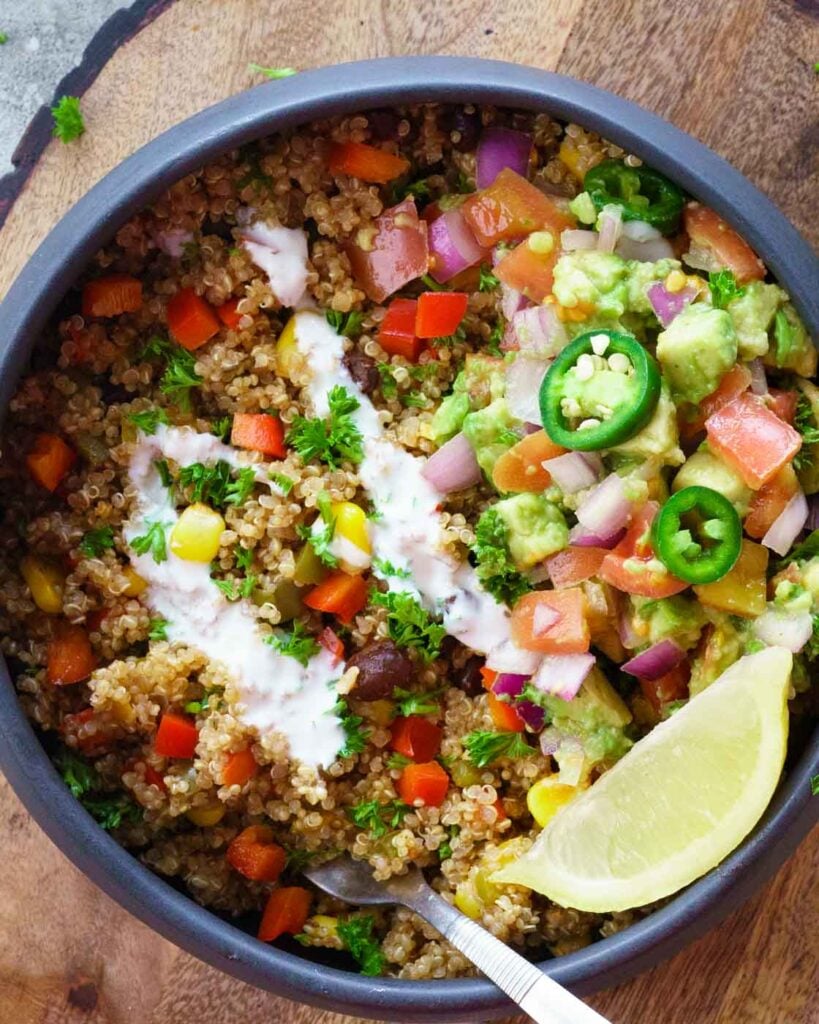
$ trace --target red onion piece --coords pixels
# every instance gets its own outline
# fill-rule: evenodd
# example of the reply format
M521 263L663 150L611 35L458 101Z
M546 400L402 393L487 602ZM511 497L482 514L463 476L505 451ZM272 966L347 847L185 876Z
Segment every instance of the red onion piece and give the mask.
M530 701L515 700L520 694L529 677L525 675L510 673L501 673L492 686L492 691L496 696L512 698L510 702L516 711L531 730L539 731L544 724L545 714L542 708Z
M508 673L530 675L535 672L543 659L543 655L538 653L524 650L516 646L511 639L506 639L491 649L486 656L486 667L500 673Z
M567 345L568 339L564 325L559 319L553 305L538 305L521 309L513 315L512 324L517 340L519 350L531 355L546 357L554 357Z
M782 556L786 554L802 530L808 518L809 511L806 498L801 488L788 503L762 539L762 544Z
M476 155L476 184L478 189L486 188L492 184L502 169L509 168L524 177L527 177L532 145L531 136L513 130L501 127L493 127L484 131L478 144Z
M570 452L551 459L545 460L542 465L550 474L553 480L564 494L573 494L592 486L598 481L598 475L581 453L577 452Z
M458 433L430 456L422 470L422 475L438 490L443 494L465 489L479 482L481 478L481 471L471 444L463 433Z
M536 424L538 428L542 425L539 398L541 384L549 365L545 359L533 358L521 354L505 367L505 395L507 406L513 416L527 423Z
M660 231L647 222L641 221L625 221L622 226L622 235L634 242L643 243L650 241L658 240L663 237Z
M763 397L768 394L768 384L763 361L759 358L754 358L748 365L751 375L750 390L757 395Z
M651 284L647 289L646 293L653 310L663 327L667 327L686 307L696 297L697 291L693 286L687 286L678 292L670 292L662 282L657 281Z
M631 675L648 680L655 680L666 674L685 658L686 652L676 643L668 638L654 644L622 665L621 670Z
M440 283L445 283L467 268L474 265L487 256L487 250L481 248L477 243L459 208L449 210L431 222L428 232L428 240L431 257L430 262L430 275Z
M561 233L560 244L562 250L568 252L582 250L593 250L598 248L598 235L596 231L579 229L566 229Z
M626 495L624 480L614 472L602 481L584 500L577 509L577 517L580 523L590 531L601 537L609 537L625 526L631 511L631 504Z
M622 215L622 208L615 205L608 205L603 208L598 218L599 232L597 245L598 251L612 253L622 233L623 228Z
M533 635L538 637L542 636L546 633L555 625L559 622L562 616L558 611L542 604L538 604L535 608L533 615L532 629Z
M160 231L156 234L155 239L158 248L166 254L174 258L180 258L183 254L185 246L193 241L194 235L192 231L179 228Z
M623 258L644 262L654 262L666 258L671 259L675 257L675 252L668 240L664 238L650 239L644 242L635 241L623 235L616 246L615 252Z
M538 705L528 700L517 700L514 704L514 708L518 714L523 720L530 731L535 732L539 732L543 727L545 720L545 710Z
M813 621L811 613L806 610L795 613L777 609L768 609L753 622L753 631L757 638L771 646L782 646L794 653L801 651L813 634Z
M595 662L595 657L591 654L569 654L567 655L547 655L530 681L541 692L554 695L569 702L576 695Z
M628 609L627 604L624 602L617 619L617 630L619 638L624 648L628 650L632 650L640 646L643 638L638 635L634 629Z
M585 528L582 524L578 523L570 529L569 538L570 545L576 547L598 547L610 550L616 546L625 534L626 530L622 528L607 536L601 536Z
M501 282L501 311L504 317L507 321L511 320L518 311L525 308L530 305L529 300L520 292Z

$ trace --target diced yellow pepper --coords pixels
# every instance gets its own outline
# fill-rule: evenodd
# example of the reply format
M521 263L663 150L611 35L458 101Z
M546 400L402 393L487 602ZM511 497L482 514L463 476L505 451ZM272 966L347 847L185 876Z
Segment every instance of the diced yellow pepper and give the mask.
M769 551L762 545L743 538L741 553L736 563L729 573L716 582L693 587L699 599L703 604L732 614L752 618L760 615L766 609L767 571Z
M224 519L220 514L208 506L201 503L194 503L184 510L172 530L170 536L171 549L178 557L187 561L210 563L216 556L219 549L221 536L226 526Z
M147 581L134 570L130 565L123 569L123 574L129 582L123 593L126 597L137 597L143 593L147 588Z
M558 810L570 801L577 793L576 787L566 785L558 782L552 776L545 776L533 785L527 793L527 806L532 816L541 827L545 827Z
M366 513L356 503L344 501L332 503L331 509L333 518L335 522L335 535L343 537L368 554L372 551L369 535Z
M457 885L454 901L456 907L463 913L471 919L476 920L480 918L483 910L483 906L481 901L475 893L471 883L467 882L462 882Z
M558 158L581 183L588 168L582 158L582 154L572 138L566 135L560 146L558 153Z
M34 554L30 554L23 557L20 564L20 571L31 593L32 598L39 609L45 613L53 615L60 614L62 610L62 602L65 580L63 572L53 563Z
M226 806L221 802L213 805L193 808L186 813L186 817L194 824L200 827L210 827L219 823L226 813Z
M291 380L294 373L303 366L303 359L299 352L296 337L296 317L292 316L285 326L276 343L276 358L278 373Z

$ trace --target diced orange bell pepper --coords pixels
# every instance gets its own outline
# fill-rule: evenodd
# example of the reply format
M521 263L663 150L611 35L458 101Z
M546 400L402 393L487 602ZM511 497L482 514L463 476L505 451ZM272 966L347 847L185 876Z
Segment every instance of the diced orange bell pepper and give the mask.
M657 715L661 714L663 706L670 702L685 699L688 695L688 683L691 671L688 661L683 661L666 674L654 680L639 679L640 688Z
M48 682L54 685L65 685L77 683L87 679L96 667L97 662L88 635L82 626L61 622L57 627L47 649L47 665L46 674Z
M82 316L87 317L101 317L105 318L117 316L127 312L137 312L142 306L142 284L138 279L126 274L113 273L91 280L84 286L82 296Z
M521 648L546 654L560 654L583 653L589 650L590 635L586 617L585 596L579 587L556 591L536 591L523 595L515 605L511 617L511 634L514 643ZM544 624L554 613L560 617L549 627Z
M750 537L761 540L799 489L799 483L792 464L788 463L768 482L753 494L744 523L744 530Z
M502 241L518 240L534 231L549 230L558 238L562 230L573 226L574 219L558 207L556 203L524 178L509 168L505 168L497 176L492 185L468 198L463 205L464 215L480 246L490 247Z
M331 143L328 161L329 170L333 175L344 174L357 178L361 181L384 184L400 176L409 170L410 165L408 160L373 146L357 142Z
M228 754L222 771L222 785L243 785L254 777L258 769L258 765L250 748L245 749Z
M377 336L378 344L390 355L399 355L411 362L417 362L421 353L426 347L426 343L416 335L416 323L418 302L414 299L397 298L393 300L389 306L381 323Z
M655 556L650 541L650 527L659 509L657 502L647 501L634 515L627 533L614 549L608 552L600 566L599 577L618 591L656 599L672 596L687 588L688 584L669 573Z
M603 561L608 553L607 549L592 547L568 547L547 558L545 563L551 581L556 590L561 590L573 586L598 574Z
M727 613L752 618L758 616L766 609L767 569L769 555L768 548L743 538L741 552L739 558L730 572L716 582L697 586L693 588L701 603Z
M683 439L690 439L704 429L706 419L715 412L748 389L751 382L751 372L745 364L737 363L722 378L718 387L701 401L692 417L683 419L680 424L680 431Z
M184 759L190 759L194 757L196 745L198 741L198 732L194 720L188 716L172 712L165 712L161 717L154 740L154 752L161 756Z
M374 235L364 228L345 248L355 278L372 301L380 303L411 281L426 273L429 259L426 222L420 219L413 199L409 198L380 214L373 224Z
M798 404L799 392L794 390L786 390L771 388L768 395L768 404L772 411L783 420L791 425L794 424L797 405Z
M397 718L391 728L391 748L398 753L415 761L424 762L432 760L439 752L442 736L442 731L440 727L427 719L419 715Z
M230 329L236 329L238 326L243 314L239 313L237 308L240 301L240 298L231 298L220 306L216 308L216 313L222 323Z
M744 393L711 415L705 423L709 446L740 474L747 485L756 490L773 478L783 465L792 460L801 447L802 437L797 431L768 408L762 399L750 394Z
M542 463L565 453L565 449L555 444L544 430L539 430L524 437L500 456L493 467L492 478L495 487L502 493L527 491L541 492L551 485L551 476L547 470L543 468Z
M400 798L410 806L414 806L418 800L425 806L440 806L445 798L449 788L450 779L447 773L438 762L432 761L425 763L413 763L405 767L396 787Z
M718 265L733 272L738 283L745 284L753 280L762 280L766 272L765 266L746 241L714 211L697 202L690 202L686 207L684 213L684 228L695 248L709 250Z
M484 665L479 671L481 676L483 688L488 691L490 691L499 674L497 671L491 669Z
M231 867L247 878L254 881L271 883L277 881L285 867L287 856L285 850L273 841L273 831L266 826L253 825L245 828L232 840L227 849L226 858Z
M210 304L189 287L181 290L167 302L167 321L169 330L174 339L184 348L190 351L194 351L203 345L219 331L220 327L219 319Z
M231 433L231 444L236 447L257 452L282 460L286 455L282 423L278 417L265 413L235 413Z
M487 696L487 705L493 724L498 731L505 732L523 732L525 728L525 722L511 703L499 699L491 690Z
M415 327L416 338L426 339L451 336L457 330L466 312L469 297L464 293L451 291L445 292L423 292L418 298Z
M311 898L310 893L302 887L282 887L274 890L270 895L263 914L258 933L258 939L266 942L275 940L284 934L295 935L302 931L309 914Z
M329 626L324 628L318 636L318 643L323 647L338 661L343 660L345 656L345 649L344 644L340 637Z
M360 575L351 575L339 570L331 573L308 593L304 600L305 605L315 610L333 614L343 623L350 623L354 617L366 605L368 585Z
M33 448L26 457L26 462L30 475L36 482L50 491L54 492L75 463L77 456L73 449L57 435L43 432L36 437Z
M553 243L551 250L547 252L539 251L532 247L531 238L518 245L501 260L494 269L495 276L506 285L518 291L535 303L542 303L547 296L551 295L554 281L554 268L560 253L559 237L552 235Z

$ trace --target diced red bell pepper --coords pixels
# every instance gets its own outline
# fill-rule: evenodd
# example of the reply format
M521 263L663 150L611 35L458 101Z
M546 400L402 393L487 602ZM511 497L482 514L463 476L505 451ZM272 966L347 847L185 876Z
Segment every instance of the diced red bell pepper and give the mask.
M405 767L396 787L400 798L410 806L414 806L417 800L426 806L440 806L447 794L450 782L449 776L439 763L435 761L424 763L413 763Z
M511 703L499 699L491 690L487 696L487 705L494 727L501 732L523 732L525 728L525 722Z
M239 313L237 308L240 300L239 298L231 298L220 306L216 308L217 315L223 324L230 329L236 329L238 326L243 314Z
M689 661L683 661L665 675L653 680L639 679L641 690L657 715L661 714L664 705L673 701L682 700L688 697L688 685L691 671Z
M30 475L36 482L50 491L54 492L75 463L77 456L73 449L57 435L43 432L36 437L33 448L26 457L26 462Z
M210 304L189 287L181 290L169 300L166 312L169 331L176 341L184 348L190 351L196 350L203 345L219 331L220 327L219 319Z
M323 647L338 661L344 660L345 655L345 649L343 641L330 626L324 628L318 636L318 643Z
M312 609L333 614L343 623L350 623L354 617L366 604L368 586L361 575L351 575L339 570L329 574L326 579L313 588L304 599L304 603Z
M58 625L48 645L46 674L48 682L54 685L66 685L78 683L88 678L98 664L87 633L82 626L63 622Z
M502 259L494 269L495 276L506 285L518 291L535 303L542 303L552 292L554 277L554 268L560 252L559 237L552 236L555 241L550 252L539 252L532 248L528 239L517 246Z
M436 292L432 291L420 294L417 304L415 331L416 337L425 339L450 336L457 330L466 312L469 297L464 293L456 292Z
M236 447L254 451L279 459L286 456L282 423L278 417L265 413L238 413L234 415L231 433L231 444Z
M84 317L96 317L107 318L117 316L127 312L137 312L142 306L142 284L138 279L126 274L113 273L91 280L84 286L82 296L82 313Z
M774 477L753 494L744 523L745 532L752 538L762 539L789 502L799 490L799 482L792 465L788 463L779 470Z
M675 595L685 589L688 584L669 573L655 557L650 541L650 527L659 509L657 502L647 501L635 514L627 533L615 548L608 552L600 566L599 575L604 582L623 592L656 599Z
M268 899L258 932L258 938L262 941L272 941L284 934L295 935L302 931L309 914L311 898L309 891L301 887L284 887L273 890Z
M228 754L222 772L222 785L243 785L256 775L258 765L250 748L245 749Z
M589 650L590 636L587 620L585 596L579 587L562 590L536 591L523 595L515 605L511 617L511 632L514 643L521 648L546 654L562 654L583 653ZM555 615L559 617L551 625L544 625Z
M427 225L418 215L414 200L410 198L383 212L374 222L374 234L363 231L364 236L344 246L355 278L371 300L380 303L403 286L427 272L428 260Z
M273 841L273 831L264 825L251 825L242 830L230 843L227 850L226 858L231 867L245 877L254 881L271 883L277 881L285 867L287 856L285 850Z
M442 736L442 731L440 727L422 716L414 715L396 719L391 728L391 746L394 751L418 762L430 761L439 753Z
M763 280L767 269L745 240L714 211L697 202L692 202L686 205L684 213L684 226L693 246L708 251L720 268L731 269L739 285L755 280Z
M154 752L161 756L184 759L190 759L194 757L196 745L198 741L198 732L194 720L188 716L172 712L165 712L161 717L154 740Z
M741 475L746 484L753 489L758 489L772 478L800 449L802 442L801 434L769 409L760 397L744 393L711 415L705 423L709 446Z
M373 146L353 141L331 144L328 162L329 170L333 175L344 174L357 178L362 181L384 184L400 176L409 170L409 160Z
M592 547L568 547L545 560L545 564L551 581L556 590L561 590L573 586L598 574L603 561L608 553L607 549Z
M426 346L425 342L416 336L416 323L418 303L416 299L397 298L391 302L381 323L377 336L378 344L390 355L399 355L411 362L416 362Z
M468 198L463 206L464 214L476 237L478 244L484 247L490 247L502 241L518 240L534 231L549 229L558 238L562 230L573 226L574 219L558 207L555 202L520 175L506 167L497 176L492 185Z

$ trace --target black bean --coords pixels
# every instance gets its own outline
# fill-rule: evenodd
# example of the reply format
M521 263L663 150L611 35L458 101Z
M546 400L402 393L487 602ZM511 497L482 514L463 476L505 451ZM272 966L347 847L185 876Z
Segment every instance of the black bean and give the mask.
M484 664L484 659L474 654L459 668L454 670L452 676L454 684L468 696L475 697L484 692L482 677L480 671Z
M375 360L360 351L353 350L345 354L344 363L355 382L364 393L369 395L379 386L380 377Z
M463 152L474 150L477 145L481 130L481 119L477 110L457 106L448 116L446 120L446 129L450 135L453 147L457 150Z
M352 656L347 663L347 667L357 667L359 672L352 695L362 701L373 701L391 697L395 686L406 688L413 675L413 662L392 640L382 640L370 644Z
M388 109L380 109L371 111L366 115L374 139L381 141L397 141L400 118L396 112Z

